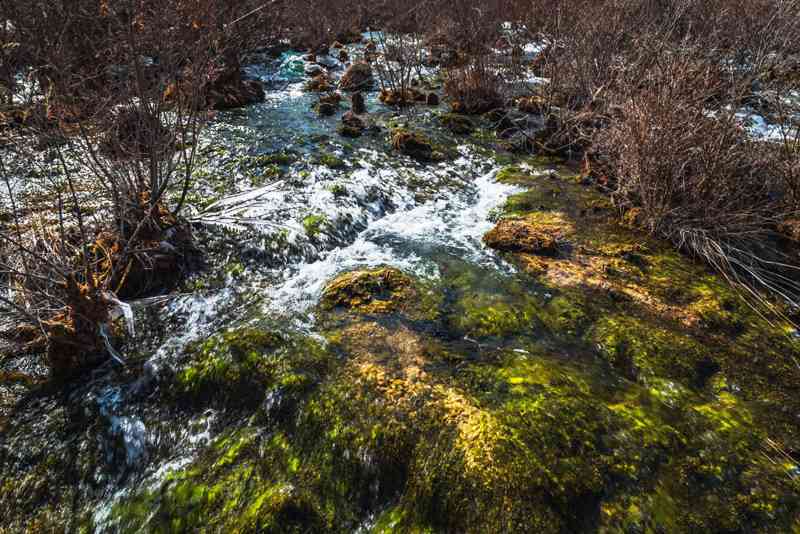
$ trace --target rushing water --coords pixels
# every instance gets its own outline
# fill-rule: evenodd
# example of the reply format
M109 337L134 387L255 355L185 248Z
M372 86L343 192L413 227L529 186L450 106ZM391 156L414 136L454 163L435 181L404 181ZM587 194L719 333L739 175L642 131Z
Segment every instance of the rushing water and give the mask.
M126 472L137 474L117 479L105 492L105 503L97 507L93 520L101 529L114 502L128 494L126 481L155 486L171 471L185 465L212 434L214 412L205 413L198 419L169 421L171 441L179 444L165 456L154 452L165 428L149 428L146 420L125 402L127 397L147 388L147 381L173 364L171 359L187 345L254 313L270 316L292 328L314 333L314 318L307 313L319 299L323 286L341 272L386 264L434 280L439 274L439 265L449 257L502 272L512 269L481 243L481 236L492 227L489 214L520 188L499 184L493 179L500 166L484 148L451 136L435 124L437 109L426 107L400 114L378 103L375 92L367 94L369 120L382 126L380 132L345 142L334 131L345 105L336 117L318 118L312 109L317 96L304 90L306 64L298 53L287 53L275 62L247 68L270 88L264 102L241 110L220 114L204 135L205 151L222 157L208 157L200 187L210 194L216 178L222 177L230 188L195 214L194 219L214 232L227 233L237 244L216 250L226 264L243 263L244 275L226 278L221 288L137 305L137 319L147 322L152 314L169 327L164 338L145 355L144 374L131 384L108 386L92 395L101 415L108 421L107 438L122 445L122 458L109 453L107 461L124 462ZM457 153L453 160L425 166L388 150L386 123L412 123L432 135L447 139ZM289 151L298 157L278 179L255 186L226 161ZM309 216L320 216L324 222L318 234L310 238L302 222ZM316 159L322 151L341 160L341 168L330 168ZM337 185L346 194L334 194ZM342 68L332 57L331 66Z
M528 314L531 307L565 306L566 323L583 321L582 311L570 309L570 297L543 290L483 244L482 238L495 224L497 212L512 195L523 193L527 188L496 181L503 162L481 134L464 138L448 133L437 117L445 109L423 105L398 112L379 103L375 90L366 95L370 129L357 139L346 139L335 133L346 102L334 117L320 118L312 109L318 95L303 90L310 68L299 52L264 59L246 68L268 88L265 102L218 115L202 137L200 151L203 156L188 210L208 257L208 267L192 276L181 293L133 302L137 334L120 352L129 361L125 369L112 361L61 395L27 399L15 421L19 432L4 445L6 466L22 473L54 457L53 464L79 464L75 469L91 475L77 484L68 476L61 500L73 499L79 508L92 502L88 516L59 518L69 531L89 522L97 531L119 531L114 506L145 490L159 491L174 473L180 472L208 450L236 416L222 404L188 408L170 396L174 376L186 363L186 354L228 327L266 326L288 337L297 333L323 345L328 343L316 313L324 287L339 274L368 267L395 267L442 293L442 305L453 317L432 327L426 317L417 322L420 330L437 329L443 351L466 356L452 367L454 375L466 362L511 361L500 373L509 380L500 389L509 406L529 395L579 382L585 372L591 385L568 394L540 424L561 416L571 425L572 395L584 395L589 388L616 415L634 418L635 426L602 438L631 443L636 461L646 464L641 476L646 477L651 467L643 459L669 439L653 431L652 412L670 412L665 418L692 420L709 408L705 398L695 397L686 386L657 376L644 379L644 389L597 362L591 350L604 351L558 334L554 336ZM393 152L388 139L391 127L411 125L448 150L445 161L423 164ZM499 314L505 333L474 340L458 328L463 303L489 302L486 311ZM291 396L279 387L268 392L259 409L266 414L280 411ZM383 520L384 509L369 509L352 529L367 532ZM376 470L374 450L337 451L357 459L370 473ZM597 321L628 319L611 307ZM579 371L560 379L561 364L568 360ZM337 76L344 68L335 58L323 58ZM726 394L738 392L734 379L720 387ZM710 430L701 440L714 445L720 437ZM550 367L536 363L539 353L546 353ZM723 410L723 426L737 426ZM377 500L377 477L368 491ZM448 399L461 398L456 389L448 389ZM478 411L462 402L465 416ZM672 413L689 404L688 415ZM627 302L624 296L611 295L614 302ZM534 406L524 406L523 414L535 413ZM638 431L649 441L641 447ZM255 414L244 424L254 428Z

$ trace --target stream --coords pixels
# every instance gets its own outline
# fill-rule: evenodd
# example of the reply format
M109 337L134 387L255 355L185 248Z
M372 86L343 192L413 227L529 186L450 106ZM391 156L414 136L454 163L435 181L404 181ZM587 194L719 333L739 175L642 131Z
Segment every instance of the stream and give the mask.
M796 383L789 355L800 354L798 343L733 300L724 282L656 240L610 223L608 201L580 184L563 164L496 151L490 122L478 117L476 134L456 136L441 125L446 104L394 110L378 102L376 89L366 94L368 128L360 138L346 139L335 132L348 101L331 117L319 117L312 108L318 96L303 89L310 65L293 51L246 67L268 89L264 103L218 113L204 134L188 212L208 262L173 294L132 302L137 334L119 349L128 365L110 362L63 390L23 395L9 415L9 429L0 440L0 509L14 510L8 532L37 525L72 532L465 532L569 532L776 531L800 524L800 467L782 451L797 443ZM508 216L560 227L568 262L546 257L545 275L536 275L535 258L500 253L486 246L482 237ZM445 149L445 161L424 164L392 151L388 132L408 125ZM325 287L353 272L368 273L337 294ZM338 77L345 67L326 57Z

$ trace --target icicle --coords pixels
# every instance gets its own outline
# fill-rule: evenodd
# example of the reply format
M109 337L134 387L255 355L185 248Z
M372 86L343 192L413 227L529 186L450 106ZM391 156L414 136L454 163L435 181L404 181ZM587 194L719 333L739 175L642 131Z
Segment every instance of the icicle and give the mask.
M122 357L111 344L107 332L107 325L103 324L104 325L100 325L99 332L103 340L107 350L111 356L113 358L118 361L121 365L125 366L126 362L122 358Z
M111 312L112 319L116 319L121 316L124 317L127 331L130 336L135 336L135 329L134 318L131 306L128 304L121 301L111 292L105 292L104 295L108 301L115 305Z

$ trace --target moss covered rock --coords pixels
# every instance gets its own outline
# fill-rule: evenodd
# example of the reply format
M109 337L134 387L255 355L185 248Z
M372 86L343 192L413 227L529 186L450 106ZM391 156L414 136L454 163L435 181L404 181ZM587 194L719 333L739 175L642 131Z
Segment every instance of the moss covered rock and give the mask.
M430 141L420 134L402 128L392 131L391 143L393 148L399 152L421 161L429 161L433 159L434 153L432 145Z
M501 221L491 231L484 235L483 240L486 245L497 250L507 252L523 252L535 254L552 256L558 253L558 245L559 233L557 229L536 226L528 221L522 220L507 219Z
M440 118L441 123L450 131L459 135L470 135L475 129L475 124L466 116L453 113L445 113Z
M323 307L328 309L339 308L353 309L366 313L385 313L396 310L416 295L412 279L397 269L389 268L381 268L375 270L350 272L338 277L326 286L323 292L321 302Z

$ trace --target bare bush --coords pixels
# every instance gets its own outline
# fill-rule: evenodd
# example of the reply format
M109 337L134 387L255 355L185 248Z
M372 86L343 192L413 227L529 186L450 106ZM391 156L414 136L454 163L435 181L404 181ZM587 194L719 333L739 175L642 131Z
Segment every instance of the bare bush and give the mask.
M111 343L114 313L125 307L116 297L128 298L165 289L181 269L193 247L191 233L181 217L196 160L198 137L207 117L206 107L218 98L213 91L240 94L239 60L243 46L257 41L250 18L257 19L261 10L246 1L231 3L213 0L167 3L139 0L112 4L104 2L14 2L6 13L30 54L30 66L41 92L34 101L44 112L19 133L16 151L31 161L51 161L41 173L46 182L39 185L59 208L56 220L29 203L4 164L3 173L11 216L2 234L0 262L3 290L2 305L28 326L16 333L33 346L47 346L50 365L56 372L90 363L103 349L119 359Z
M490 62L487 57L478 55L472 58L466 65L446 70L444 89L445 93L450 99L451 108L456 112L469 114L484 113L504 106L504 99L501 93L501 89L503 82L500 74Z
M800 287L795 280L798 268L788 264L775 245L776 230L783 221L797 216L796 207L787 201L790 190L786 175L777 168L769 146L750 138L738 122L733 111L708 112L708 95L716 93L724 84L715 68L697 64L693 60L672 57L657 68L650 69L640 89L624 97L619 118L598 135L597 149L606 156L615 179L614 198L630 219L708 262L733 282L747 289L754 298L766 292L794 304L800 301Z

